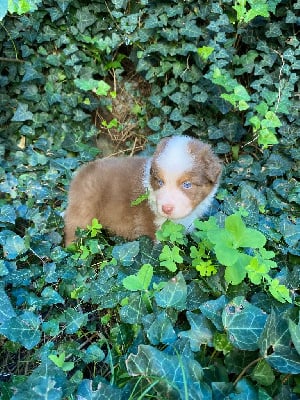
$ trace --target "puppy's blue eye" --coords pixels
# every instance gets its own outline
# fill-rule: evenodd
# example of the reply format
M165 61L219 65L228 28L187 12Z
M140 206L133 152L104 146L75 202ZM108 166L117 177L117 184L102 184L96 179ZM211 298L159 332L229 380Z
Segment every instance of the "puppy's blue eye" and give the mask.
M190 181L186 181L182 183L182 187L185 189L190 189L192 187L192 183Z
M164 184L163 180L159 179L157 179L157 183L159 187L160 185L160 187L164 185Z

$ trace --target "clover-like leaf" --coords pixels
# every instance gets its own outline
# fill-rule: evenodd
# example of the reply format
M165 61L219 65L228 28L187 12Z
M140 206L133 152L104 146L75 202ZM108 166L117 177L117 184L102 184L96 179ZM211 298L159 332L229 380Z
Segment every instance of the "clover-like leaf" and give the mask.
M153 273L153 267L149 264L144 264L138 272L137 275L130 275L124 278L123 280L123 284L125 288L131 291L146 290L148 289L152 279Z

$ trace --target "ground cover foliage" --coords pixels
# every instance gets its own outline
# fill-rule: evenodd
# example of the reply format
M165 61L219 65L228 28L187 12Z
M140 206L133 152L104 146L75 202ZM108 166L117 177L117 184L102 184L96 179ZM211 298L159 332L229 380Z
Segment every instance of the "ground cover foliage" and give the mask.
M166 1L106 1L44 0L40 2L20 2L21 8L5 16L0 25L0 149L1 153L0 182L1 305L0 312L0 387L1 399L225 399L298 399L300 394L299 245L299 116L299 1ZM91 115L97 110L108 110L115 116L119 83L134 94L135 102L130 105L129 115L139 129L138 143L148 142L144 152L150 154L161 137L176 134L190 134L211 143L224 162L223 178L210 219L197 223L196 232L187 239L179 226L168 224L158 234L161 242L155 245L146 238L127 243L118 238L108 238L96 220L80 237L78 244L67 250L63 246L63 211L66 206L67 189L73 172L79 165L98 156L99 150L94 145L96 130ZM137 75L151 88L147 99L142 97L127 76ZM102 128L123 132L122 123L116 119L102 120ZM134 153L134 140L123 142L123 152Z

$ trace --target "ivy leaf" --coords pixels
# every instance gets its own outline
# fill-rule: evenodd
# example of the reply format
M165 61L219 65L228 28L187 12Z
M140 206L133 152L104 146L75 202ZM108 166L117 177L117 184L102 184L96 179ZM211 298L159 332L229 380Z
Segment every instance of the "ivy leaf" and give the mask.
M275 380L275 375L272 369L268 363L264 360L261 360L255 367L251 374L252 378L259 384L265 386L269 386L273 384Z
M159 343L168 344L174 343L177 339L177 334L176 334L171 321L165 312L160 312L156 317L151 325L147 330L147 336L149 339L150 343L154 345L158 345Z
M11 318L16 316L16 314L10 300L5 291L1 286L0 289L0 300L1 304L0 313L0 324L2 324L11 319Z
M266 324L259 341L260 352L266 361L274 368L282 373L300 374L300 357L297 351L291 347L291 337L288 320L283 316L276 314L273 309L271 313L268 317Z
M97 19L94 13L93 14L89 11L89 7L81 7L83 8L79 8L76 12L76 16L78 20L78 24L77 25L80 32L83 33L86 29L88 27L92 25L96 20Z
M167 308L172 307L178 310L182 310L186 307L187 291L187 286L183 276L181 272L170 280L161 291L155 294L155 299L158 305L163 308Z
M14 114L11 120L15 122L23 122L28 120L32 121L33 119L33 115L31 111L28 111L28 104L19 102L18 105L17 109Z
M28 247L24 239L17 235L13 232L8 230L3 230L0 234L0 243L3 247L4 254L7 259L11 260L16 258L20 255L24 254L27 251Z
M66 321L66 328L65 330L67 334L73 334L77 332L81 327L81 326L86 325L88 318L88 314L77 311L71 308L67 308L69 309L65 310L64 314Z
M139 293L134 293L129 296L126 303L125 300L122 304L122 307L120 311L120 317L123 322L130 324L137 324L141 323L143 316L147 314L147 307L146 303L143 299L142 295Z
M188 338L190 342L191 350L195 352L200 351L201 345L204 344L209 346L213 346L213 334L210 326L206 317L200 314L197 314L187 311L186 315L191 328L189 331L184 331L180 333L180 336L184 338Z
M181 398L197 399L210 397L205 385L202 383L203 371L199 363L191 358L180 354L172 355L167 354L151 346L145 345L139 345L137 355L131 354L126 361L126 364L129 375L134 376L148 376L157 377L160 385L156 385L156 390L157 398L178 398L178 393Z
M226 297L223 295L218 298L219 299L214 300L210 300L201 304L199 308L200 308L201 312L212 322L219 331L223 331L222 314L223 310L228 301Z
M121 245L115 245L112 251L112 256L118 261L125 267L130 266L134 263L134 259L138 254L140 249L139 242L140 241L134 241L126 243L125 243Z
M3 323L0 327L0 333L5 336L11 341L19 343L24 346L28 350L33 349L40 341L41 337L41 333L39 329L41 323L40 318L33 313L29 311L25 311L21 315L13 317Z
M83 357L83 361L84 360L86 364L88 364L92 362L98 362L102 361L105 357L105 354L97 344L90 344L92 345L88 346Z
M228 303L223 312L222 317L224 327L228 334L228 337L231 343L236 347L243 350L256 350L258 347L258 342L265 325L268 316L262 310L246 301L243 297L240 296L235 298L229 303Z
M93 390L93 381L91 380L84 379L78 384L77 397L78 400L90 400L94 399L116 400L123 400L126 396L126 391L124 394L124 389L121 389L105 381L104 379L99 382L96 390Z
M10 205L5 204L1 206L0 211L0 223L7 223L14 224L16 219L16 213L14 207Z
M300 355L300 319L297 326L290 318L289 323L289 331L290 331L293 342L294 345L299 355Z
M137 274L138 275L132 275L128 276L123 279L123 284L125 288L131 291L146 290L148 290L150 284L152 279L153 273L153 267L149 264L144 264L140 269Z

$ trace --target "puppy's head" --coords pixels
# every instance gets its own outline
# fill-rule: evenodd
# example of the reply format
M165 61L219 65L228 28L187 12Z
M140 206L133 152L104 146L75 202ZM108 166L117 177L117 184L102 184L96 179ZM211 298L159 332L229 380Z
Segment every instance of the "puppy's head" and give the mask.
M152 207L157 215L173 220L185 218L215 190L218 184L221 173L221 165L220 161L213 153L210 146L196 139L185 136L175 136L162 140L159 144L153 156L150 169L150 192Z

